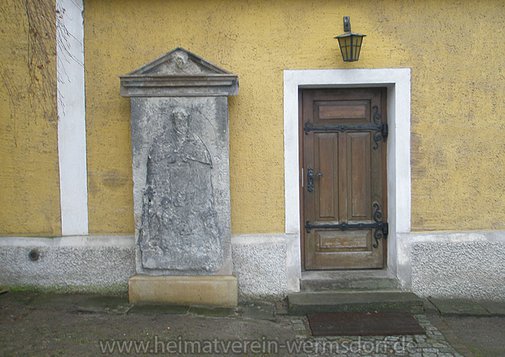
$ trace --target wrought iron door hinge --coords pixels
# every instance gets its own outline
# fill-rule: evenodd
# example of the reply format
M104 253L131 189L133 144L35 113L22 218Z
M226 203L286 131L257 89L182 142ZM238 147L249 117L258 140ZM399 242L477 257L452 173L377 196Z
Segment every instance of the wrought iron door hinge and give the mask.
M383 215L382 210L380 204L376 201L374 201L372 205L373 211L373 217L374 221L378 223L379 227L375 230L374 235L375 242L373 245L374 248L378 248L378 242L381 238L382 239L386 240L389 232L389 228L388 223L383 221Z
M378 149L378 144L382 141L386 141L388 134L388 127L387 123L382 123L382 119L378 106L374 105L372 108L372 115L374 124L379 128L379 131L374 134L374 141L375 143L373 147L374 150Z
M373 211L373 218L375 222L371 223L349 223L345 222L337 224L325 224L327 223L314 224L309 221L306 221L305 226L306 232L310 233L312 229L338 229L342 231L351 230L356 230L373 229L374 231L373 235L375 242L371 245L375 248L378 248L380 238L386 240L389 232L389 228L388 223L383 221L383 216L381 208L378 202L374 201L372 205Z

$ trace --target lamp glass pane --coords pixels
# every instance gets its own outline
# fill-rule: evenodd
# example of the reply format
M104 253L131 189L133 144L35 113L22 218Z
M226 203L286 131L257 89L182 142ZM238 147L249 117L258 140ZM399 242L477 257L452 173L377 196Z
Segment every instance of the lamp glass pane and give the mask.
M355 56L356 62L359 58L360 54L361 46L356 46L356 51Z
M344 61L346 61L350 54L349 55L349 51L350 37L348 36L344 37L340 37L338 38L339 44Z
M353 55L353 60L357 60L357 54L359 53L360 43L360 37L358 36L353 36L353 52L352 57Z
M356 38L355 36L351 36L351 47L352 51L351 52L351 56L350 60L355 60L356 43Z
M353 38L353 48L352 59L353 61L357 61L359 58L362 41L363 37L358 35L359 36L352 36Z
M345 42L346 50L346 59L349 59L352 55L352 41L351 37L347 37Z

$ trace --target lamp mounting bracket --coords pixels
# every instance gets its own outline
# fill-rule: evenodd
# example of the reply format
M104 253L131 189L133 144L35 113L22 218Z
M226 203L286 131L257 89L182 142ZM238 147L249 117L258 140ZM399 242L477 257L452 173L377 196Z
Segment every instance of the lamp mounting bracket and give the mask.
M350 17L348 16L344 16L343 19L344 32L351 32L351 28Z

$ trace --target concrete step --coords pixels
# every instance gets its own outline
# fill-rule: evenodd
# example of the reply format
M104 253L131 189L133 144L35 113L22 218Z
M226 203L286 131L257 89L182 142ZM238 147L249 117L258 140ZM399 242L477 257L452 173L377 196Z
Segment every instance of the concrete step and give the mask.
M361 290L380 290L397 289L399 286L397 279L391 276L386 272L382 270L368 270L366 271L341 271L321 272L313 271L303 272L300 282L301 291L331 291L344 289Z
M424 309L423 304L423 300L414 294L409 292L403 292L399 290L375 290L371 291L349 290L338 290L340 291L322 292L305 292L293 293L288 295L288 313L294 315L303 315L308 313L323 312L388 312L392 311L399 312L422 313Z

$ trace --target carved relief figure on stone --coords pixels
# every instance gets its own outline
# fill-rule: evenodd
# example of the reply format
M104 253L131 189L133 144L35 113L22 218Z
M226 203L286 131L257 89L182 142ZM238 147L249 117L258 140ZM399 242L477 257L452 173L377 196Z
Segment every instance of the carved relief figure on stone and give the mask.
M219 236L211 175L213 167L210 153L204 142L190 130L191 115L183 108L177 107L164 117L162 133L153 140L147 161L146 180L143 202L142 222L140 236L140 246L142 254L142 264L144 268L165 270L210 272L218 270L222 261L222 249Z

